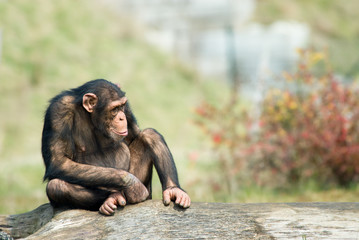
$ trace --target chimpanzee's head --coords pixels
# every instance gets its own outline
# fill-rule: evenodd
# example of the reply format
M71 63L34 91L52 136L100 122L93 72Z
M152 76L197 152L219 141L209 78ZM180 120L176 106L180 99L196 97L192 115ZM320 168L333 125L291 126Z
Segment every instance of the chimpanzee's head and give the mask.
M86 111L90 113L91 119L95 129L99 130L103 135L116 141L124 139L128 134L127 121L125 111L127 104L127 99L124 92L116 85L105 80L95 80L90 82L89 83L89 88L86 93L83 94L82 101L82 105Z

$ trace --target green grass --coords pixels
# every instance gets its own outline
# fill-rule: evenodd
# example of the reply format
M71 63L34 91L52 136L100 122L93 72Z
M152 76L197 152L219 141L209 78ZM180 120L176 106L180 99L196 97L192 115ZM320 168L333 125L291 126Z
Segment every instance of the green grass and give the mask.
M43 166L39 163L40 157L38 153L34 155L20 155L16 157L14 156L1 162L0 177L0 213L21 213L33 209L47 201L44 190L45 186L42 182L42 177L44 170Z

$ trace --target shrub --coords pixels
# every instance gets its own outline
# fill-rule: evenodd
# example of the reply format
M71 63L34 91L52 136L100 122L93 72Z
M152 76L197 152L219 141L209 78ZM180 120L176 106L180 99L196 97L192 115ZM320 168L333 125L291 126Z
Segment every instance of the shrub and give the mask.
M198 118L196 123L212 137L214 150L218 155L220 164L228 181L236 181L239 176L249 173L257 184L275 186L285 186L296 184L314 179L322 186L332 183L344 186L359 181L359 92L354 84L346 84L338 80L332 73L326 59L326 54L311 51L299 50L300 58L296 71L292 74L288 73L283 74L284 87L280 89L272 89L268 91L261 105L260 117L256 119L250 116L245 110L233 111L241 104L238 100L224 106L217 107L207 104L200 105L197 109Z

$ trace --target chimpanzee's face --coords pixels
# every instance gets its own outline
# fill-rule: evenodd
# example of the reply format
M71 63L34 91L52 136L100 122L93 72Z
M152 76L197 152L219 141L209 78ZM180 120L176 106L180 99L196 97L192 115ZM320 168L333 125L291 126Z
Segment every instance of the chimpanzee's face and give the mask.
M90 113L92 122L95 128L101 132L105 136L114 140L115 141L119 141L123 139L128 135L127 122L125 111L127 100L125 96L114 98L112 95L112 98L108 97L104 98L103 96L98 96L93 93L88 93L83 96L83 107Z
M118 100L112 102L108 104L104 113L104 121L103 119L104 125L104 130L107 134L108 136L114 140L121 140L128 135L127 122L126 116L125 114L125 110L127 99L126 97L123 97Z

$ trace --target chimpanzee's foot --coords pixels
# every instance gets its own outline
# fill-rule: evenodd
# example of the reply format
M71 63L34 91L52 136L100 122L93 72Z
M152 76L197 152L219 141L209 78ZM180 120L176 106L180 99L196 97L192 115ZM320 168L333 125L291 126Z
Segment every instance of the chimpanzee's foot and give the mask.
M117 206L122 206L122 207L126 205L126 200L122 192L115 192L117 193L112 193L104 202L99 209L100 214L109 215L115 214L114 213L117 208Z

